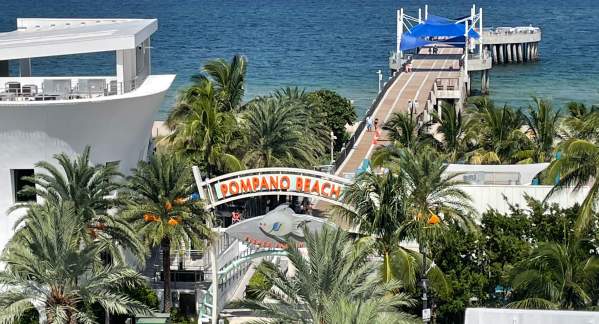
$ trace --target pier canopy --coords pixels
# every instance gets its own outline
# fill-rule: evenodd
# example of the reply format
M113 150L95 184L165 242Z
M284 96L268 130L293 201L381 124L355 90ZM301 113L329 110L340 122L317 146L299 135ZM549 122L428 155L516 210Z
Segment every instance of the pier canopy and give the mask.
M455 21L444 17L429 15L427 19L410 29L402 35L400 50L408 50L431 44L443 44L455 46L463 46L465 43L466 24L462 21ZM467 34L469 38L479 39L480 35L470 26Z

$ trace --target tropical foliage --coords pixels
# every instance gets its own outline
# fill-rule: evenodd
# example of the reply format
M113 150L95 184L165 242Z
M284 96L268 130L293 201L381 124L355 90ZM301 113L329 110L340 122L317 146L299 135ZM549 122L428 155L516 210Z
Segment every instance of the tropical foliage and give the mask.
M395 293L402 285L396 281L383 282L375 275L377 267L368 259L373 249L371 244L357 244L342 230L326 227L319 233L305 231L307 256L303 255L299 248L291 243L287 249L289 259L295 270L295 274L290 277L275 267L264 273L273 287L263 292L264 297L277 301L274 304L249 299L240 301L240 305L254 310L260 315L269 317L268 323L399 323L414 321L411 316L397 309L412 306L414 302L409 296L403 293Z
M126 221L110 212L109 209L114 207L118 204L118 200L114 199L115 193L121 186L119 182L121 175L118 170L118 164L92 165L90 159L91 149L87 146L80 156L71 159L64 153L54 155L55 163L44 161L35 164L41 171L29 179L34 186L27 187L22 191L27 194L36 195L47 204L58 206L64 203L72 203L74 211L82 222L86 225L79 228L81 230L76 237L81 244L90 244L94 241L100 240L106 243L101 247L116 261L123 262L122 248L127 248L137 256L139 260L143 260L145 250L135 233ZM17 227L28 221L32 213L26 213L15 222ZM11 211L23 208L28 209L37 203L16 204Z
M126 266L120 264L104 265L100 257L108 242L101 240L94 240L81 247L80 233L87 228L83 213L78 213L71 201L58 204L33 205L28 211L28 216L18 234L4 251L1 260L7 266L0 274L0 285L11 288L0 291L0 323L13 323L29 310L35 308L51 323L95 323L96 321L91 311L91 305L98 304L107 311L114 314L149 314L150 310L146 305L119 292L119 288L143 286L145 279L140 275Z
M136 170L128 179L128 184L122 196L125 205L122 211L122 217L132 225L146 245L152 247L160 246L163 252L164 296L171 296L171 252L176 251L182 252L192 247L202 247L204 239L211 239L211 230L208 226L209 215L203 208L201 203L190 198L196 191L193 180L191 168L185 161L173 155L157 154L151 158L148 162L140 161ZM171 298L164 298L164 311L169 312L172 305Z

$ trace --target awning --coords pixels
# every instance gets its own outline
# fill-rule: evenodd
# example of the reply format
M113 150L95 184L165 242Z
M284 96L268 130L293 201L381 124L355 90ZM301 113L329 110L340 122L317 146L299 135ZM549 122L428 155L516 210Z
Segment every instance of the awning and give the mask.
M454 23L448 24L439 24L435 23L433 24L426 22L421 24L417 25L407 32L412 36L424 38L425 37L452 37L463 36L465 32L466 28L465 24L458 24ZM471 28L468 32L468 36L471 38L478 39L479 38L479 34Z

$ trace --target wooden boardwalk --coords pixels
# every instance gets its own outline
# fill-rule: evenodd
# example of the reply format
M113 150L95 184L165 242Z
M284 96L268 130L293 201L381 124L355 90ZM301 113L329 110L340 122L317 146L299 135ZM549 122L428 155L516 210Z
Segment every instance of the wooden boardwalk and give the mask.
M418 110L415 114L417 115L423 111L429 98L434 83L437 78L459 78L460 74L459 61L464 49L458 48L439 48L439 54L428 54L428 49L424 48L413 60L411 73L402 73L387 90L373 113L373 120L378 117L379 123L379 128L389 119L394 112L408 112L408 100L418 100ZM359 136L353 149L346 158L342 165L337 169L335 174L341 176L352 175L365 159L369 159L376 146L388 144L384 130L377 143L373 143L375 132L369 132L365 129Z

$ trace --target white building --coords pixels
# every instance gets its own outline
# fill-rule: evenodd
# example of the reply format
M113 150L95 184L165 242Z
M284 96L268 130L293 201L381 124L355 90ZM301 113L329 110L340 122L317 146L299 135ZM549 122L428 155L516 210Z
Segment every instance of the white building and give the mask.
M24 184L19 177L39 172L33 165L39 161L53 161L52 156L57 153L78 154L89 144L92 148L91 160L95 163L120 161L121 170L126 173L147 155L153 120L167 90L174 79L175 75L151 75L150 48L150 37L157 29L157 19L17 19L17 30L0 34L0 216L2 220L0 228L0 250L11 236L13 224L17 214L5 215L8 208L15 203L29 198L16 195ZM102 52L116 51L116 75L97 77L78 76L62 77L35 75L31 68L31 59L42 57ZM10 76L9 61L18 61L19 76Z

